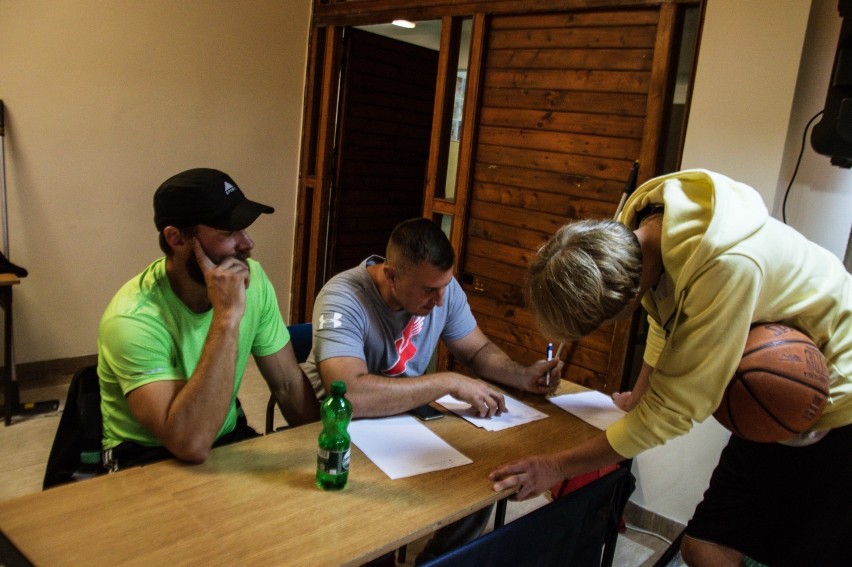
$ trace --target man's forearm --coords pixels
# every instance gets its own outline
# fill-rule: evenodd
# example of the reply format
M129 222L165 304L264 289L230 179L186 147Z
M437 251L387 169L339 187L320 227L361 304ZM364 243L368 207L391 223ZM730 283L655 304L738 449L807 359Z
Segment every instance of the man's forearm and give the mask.
M333 379L347 382L347 395L352 403L355 417L370 417L394 415L434 401L448 394L459 400L469 403L481 417L490 416L505 410L504 396L484 382L453 372L439 372L416 377L387 377L369 373L363 360L351 357L336 357L319 362L319 369L327 391Z
M235 323L224 318L219 320L214 316L202 353L190 379L177 394L169 407L164 426L166 440L162 439L166 447L178 457L191 461L203 460L212 446L229 410L233 394L237 349L239 321Z
M566 479L577 475L595 471L622 461L626 459L614 450L607 439L605 432L601 432L572 448L559 453L558 455L561 469Z
M279 390L275 392L276 401L289 426L296 426L320 420L319 406L312 387L308 379L303 374L303 384L294 386L289 384L283 390Z
M498 383L512 387L519 387L523 375L524 367L513 360L492 342L488 341L477 351L469 362L472 368L479 376Z
M489 478L494 481L493 489L498 492L513 487L517 488L516 499L523 500L539 495L559 481L581 474L590 472L621 461L622 457L611 448L604 432L602 432L575 447L555 453L527 457L503 465L490 474Z
M373 417L393 415L405 412L421 405L427 404L449 393L449 386L443 372L416 377L389 378L378 375L366 374L347 380L347 396L353 404L353 416L358 417Z

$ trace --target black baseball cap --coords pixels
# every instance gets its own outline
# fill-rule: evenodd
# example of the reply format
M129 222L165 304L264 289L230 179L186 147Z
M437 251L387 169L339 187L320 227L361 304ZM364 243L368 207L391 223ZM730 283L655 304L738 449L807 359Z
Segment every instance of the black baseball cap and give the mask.
M206 168L195 168L176 174L162 183L155 193L153 201L154 207L154 220L157 230L161 231L167 226L183 228L200 224L219 229L236 231L245 229L255 221L259 215L273 213L274 208L247 199L233 180L226 174L218 170Z

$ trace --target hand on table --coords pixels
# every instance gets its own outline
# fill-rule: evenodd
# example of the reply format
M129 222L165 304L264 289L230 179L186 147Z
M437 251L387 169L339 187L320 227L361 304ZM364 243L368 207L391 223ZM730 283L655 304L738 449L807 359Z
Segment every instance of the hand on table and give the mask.
M485 382L457 374L450 391L450 394L457 399L470 404L472 409L480 417L491 417L501 414L506 411L505 400L503 394L489 387Z
M621 392L613 393L612 396L613 401L618 408L624 411L631 411L637 404L639 400L634 400L633 391L628 391L626 392Z
M535 497L541 494L563 479L559 464L555 456L551 455L540 455L515 461L502 466L489 475L490 480L495 481L493 489L498 492L510 487L517 487L517 492L511 499L520 501Z

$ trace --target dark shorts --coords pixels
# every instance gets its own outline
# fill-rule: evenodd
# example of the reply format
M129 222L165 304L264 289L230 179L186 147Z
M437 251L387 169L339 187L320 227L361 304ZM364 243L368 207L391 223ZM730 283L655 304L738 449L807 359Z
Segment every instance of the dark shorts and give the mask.
M175 457L162 446L156 447L148 447L132 442L124 442L115 447L110 451L105 451L103 455L103 465L105 469L114 472L127 468L144 465ZM253 428L248 425L242 408L238 408L238 418L234 430L222 436L213 444L213 448L261 436Z
M729 547L770 566L839 565L852 565L852 424L831 431L818 443L804 447L793 447L772 443L754 443L732 436L722 453L707 490L686 530L686 534L695 539Z

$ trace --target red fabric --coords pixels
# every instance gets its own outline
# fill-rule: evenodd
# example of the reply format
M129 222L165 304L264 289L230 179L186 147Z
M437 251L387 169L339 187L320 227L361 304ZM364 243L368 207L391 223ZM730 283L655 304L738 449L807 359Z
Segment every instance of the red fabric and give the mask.
M564 496L604 476L617 469L620 465L616 464L588 473L575 476L567 480L562 481L558 483L551 488L551 494L554 499Z

